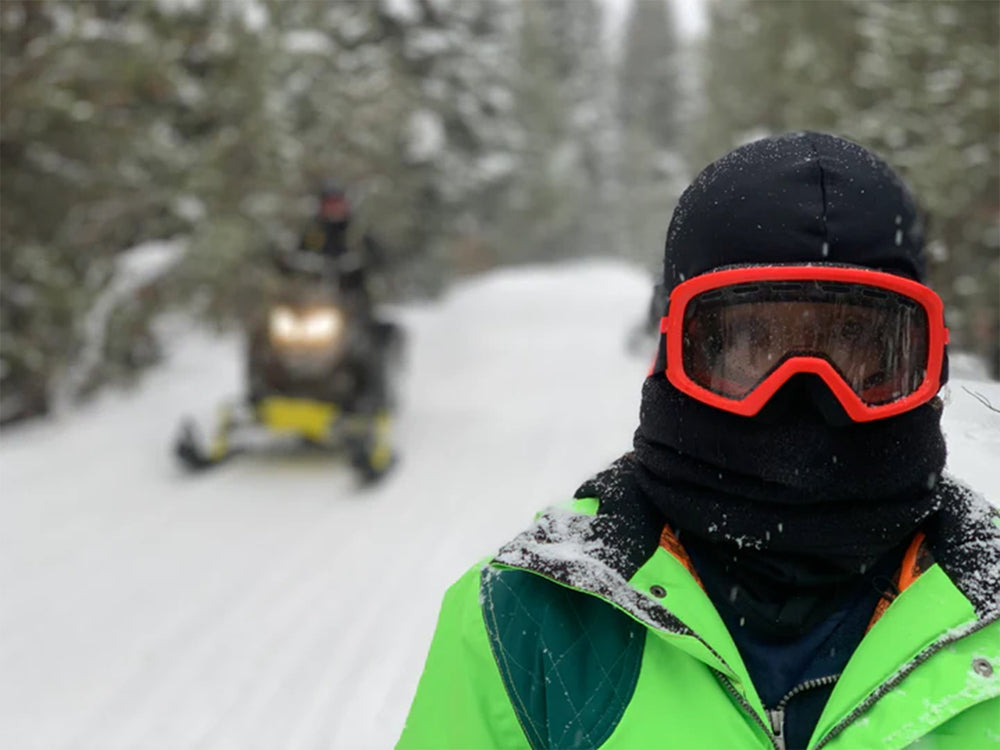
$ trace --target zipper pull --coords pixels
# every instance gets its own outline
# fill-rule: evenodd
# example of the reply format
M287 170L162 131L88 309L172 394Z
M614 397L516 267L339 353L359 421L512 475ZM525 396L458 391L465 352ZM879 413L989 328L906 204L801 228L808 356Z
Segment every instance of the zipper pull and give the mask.
M783 708L765 710L769 719L774 736L776 750L786 750L786 744L784 736L784 724L785 712Z

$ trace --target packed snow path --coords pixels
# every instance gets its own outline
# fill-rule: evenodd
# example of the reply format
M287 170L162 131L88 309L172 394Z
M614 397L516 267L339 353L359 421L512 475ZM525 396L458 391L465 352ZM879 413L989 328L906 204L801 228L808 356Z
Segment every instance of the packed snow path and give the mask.
M81 411L4 433L0 453L0 747L18 750L373 748L390 748L398 735L420 671L443 591L464 569L522 528L539 508L569 496L583 479L628 448L637 419L640 386L648 361L626 354L623 341L646 307L649 281L622 265L598 264L560 269L503 272L463 285L438 306L403 311L411 350L397 435L403 461L395 473L375 489L359 491L345 466L320 455L236 460L212 473L192 478L179 471L168 452L177 421L184 413L211 414L215 402L239 390L239 342L189 332L177 338L170 362L131 394L104 398ZM1000 480L993 464L1000 453L1000 418L953 383L946 419L954 472L997 500ZM1000 383L965 382L965 386L1000 405Z

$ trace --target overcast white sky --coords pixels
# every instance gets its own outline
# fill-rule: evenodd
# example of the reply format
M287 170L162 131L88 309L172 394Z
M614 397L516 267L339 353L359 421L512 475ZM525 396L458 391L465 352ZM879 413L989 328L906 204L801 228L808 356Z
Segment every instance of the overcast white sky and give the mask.
M705 5L705 0L666 0L673 7L678 26L679 33L687 37L701 36L705 32L707 25L707 17ZM608 9L609 15L608 21L615 31L619 29L624 20L631 2L656 2L664 0L602 0Z

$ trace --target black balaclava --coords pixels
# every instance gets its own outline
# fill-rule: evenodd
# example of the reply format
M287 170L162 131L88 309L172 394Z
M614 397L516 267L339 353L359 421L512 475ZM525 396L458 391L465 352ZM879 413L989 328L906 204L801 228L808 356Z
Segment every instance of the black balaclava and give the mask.
M792 635L804 631L834 610L858 584L863 574L905 544L937 506L933 491L945 463L945 444L940 428L941 405L938 399L896 417L865 423L851 423L815 376L792 377L758 416L749 418L718 410L679 392L663 375L665 352L662 337L656 367L643 386L640 423L634 439L638 481L645 495L682 534L682 542L735 580L727 597L751 626L768 633ZM739 148L706 168L680 198L667 234L663 278L668 291L686 279L722 266L749 263L826 263L860 265L924 281L923 237L916 205L905 186L886 164L861 146L828 134L800 133L761 140Z

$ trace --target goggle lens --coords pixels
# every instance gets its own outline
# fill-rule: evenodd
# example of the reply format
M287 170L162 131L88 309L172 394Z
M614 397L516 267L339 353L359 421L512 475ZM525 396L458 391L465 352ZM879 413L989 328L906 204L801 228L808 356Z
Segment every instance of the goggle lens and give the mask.
M930 327L925 309L919 302L891 290L860 284L835 281L781 281L744 282L709 290L693 296L684 310L682 354L683 368L688 377L698 385L724 398L743 399L789 358L810 357L826 360L866 405L875 406L894 402L916 391L927 378Z

